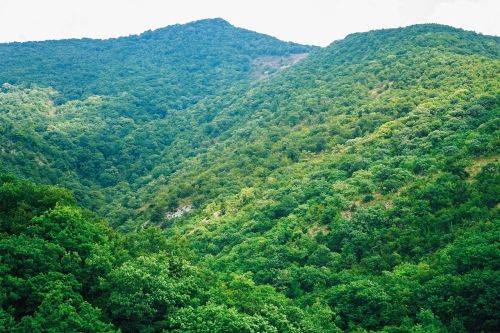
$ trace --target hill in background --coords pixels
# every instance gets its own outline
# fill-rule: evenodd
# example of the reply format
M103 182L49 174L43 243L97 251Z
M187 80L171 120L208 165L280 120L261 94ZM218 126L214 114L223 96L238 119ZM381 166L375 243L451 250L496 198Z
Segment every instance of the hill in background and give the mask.
M181 110L191 106L204 97L216 94L230 86L249 79L253 71L259 69L251 67L253 63L260 64L259 59L272 58L282 59L286 63L289 56L308 53L316 47L283 42L276 38L232 26L224 19L206 19L182 25L175 25L131 36L104 40L84 39L77 39L36 42L0 44L0 82L51 87L59 93L56 99L56 105L72 99L80 99L93 95L116 96L126 92L139 99L143 112L162 115L173 110Z

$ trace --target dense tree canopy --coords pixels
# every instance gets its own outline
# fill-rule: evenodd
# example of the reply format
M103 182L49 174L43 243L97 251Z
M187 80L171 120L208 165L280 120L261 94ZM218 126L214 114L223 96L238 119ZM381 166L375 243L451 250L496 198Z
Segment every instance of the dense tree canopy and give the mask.
M234 28L220 20L208 20L108 41L82 40L0 45L0 54L8 59L0 65L0 119L0 189L0 331L161 332L496 332L500 326L499 122L500 116L500 39L433 24L355 34L321 49L280 42L270 37ZM19 64L12 59L25 54Z

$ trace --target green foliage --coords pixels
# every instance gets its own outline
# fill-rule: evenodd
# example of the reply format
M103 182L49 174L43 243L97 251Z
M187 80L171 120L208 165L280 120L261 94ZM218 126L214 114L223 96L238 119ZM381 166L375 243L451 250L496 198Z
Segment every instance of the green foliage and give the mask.
M244 332L246 333L261 332L265 333L278 332L276 328L268 324L265 319L260 316L251 316L238 313L235 309L226 307L221 305L217 306L209 303L205 306L196 308L185 308L176 313L175 317L170 320L170 328L168 331L180 333L180 332L193 333L233 333Z
M34 86L4 85L0 93L0 160L2 168L42 183L61 185L74 191L75 197L59 187L39 185L4 174L0 174L0 331L237 332L497 332L500 325L499 173L500 39L433 24L355 34L310 55L289 69L277 68L272 75L257 78L255 66L274 57L284 60L313 50L231 27L219 19L172 27L126 38L103 41L84 40L0 45L2 58L0 80ZM96 217L105 216L120 234ZM87 55L84 62L72 60L75 54Z
M8 199L17 198L16 201L5 201L0 213L2 220L0 247L1 268L0 291L3 318L6 332L56 332L69 331L92 332L115 332L112 325L103 321L100 311L85 300L84 296L89 287L83 266L92 249L100 246L111 231L103 225L84 216L89 214L70 204L75 203L68 193L57 188L45 186L36 186L26 181L19 181L10 176L2 175L2 197Z
M109 293L103 307L121 328L123 332L152 331L151 326L156 322L170 315L177 308L189 304L189 293L191 288L188 274L182 271L186 270L179 261L161 254L144 257L139 257L131 261L126 262L111 271L103 282L101 288Z
M90 333L97 332L117 332L111 324L103 323L100 319L100 311L91 306L90 304L82 300L80 296L74 293L66 294L64 290L58 288L64 289L64 286L55 286L52 290L47 292L42 302L32 316L26 316L22 318L21 322L12 329L13 332L86 332Z
M225 332L297 332L302 317L295 315L301 311L289 303L286 298L269 287L258 286L248 277L232 276L223 278L203 269L198 268L174 253L182 253L182 249L169 241L156 229L152 228L125 236L108 228L91 213L75 206L67 192L48 186L40 186L2 174L2 184L10 196L24 199L4 206L0 211L2 218L9 223L2 224L0 244L0 326L4 332L159 332L166 330L196 332L210 330ZM23 213L14 220L9 218L14 211ZM26 188L31 191L22 193Z
M275 38L232 26L222 19L206 19L183 25L175 25L131 36L105 40L77 39L57 41L0 44L0 56L3 60L0 66L0 82L45 86L52 87L61 93L56 98L56 105L68 100L83 98L94 95L118 95L125 92L131 95L140 103L143 112L159 115L165 114L165 109L183 110L206 96L214 95L226 86L248 79L252 73L252 60L267 56L284 56L310 52L314 47L282 42Z

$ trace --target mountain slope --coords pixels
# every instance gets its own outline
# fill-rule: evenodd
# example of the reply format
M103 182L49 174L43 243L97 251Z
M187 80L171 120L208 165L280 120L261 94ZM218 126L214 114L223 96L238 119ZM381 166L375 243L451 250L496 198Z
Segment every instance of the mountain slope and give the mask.
M67 40L40 42L0 44L0 82L4 85L0 94L2 124L0 130L4 139L1 143L0 156L4 168L38 181L64 185L73 189L80 203L95 210L113 200L119 192L132 192L122 189L135 184L138 178L148 174L176 137L183 131L184 117L182 111L204 99L260 79L254 74L261 72L265 66L255 62L264 58L280 59L280 65L264 70L270 75L291 64L316 48L280 41L272 37L234 27L222 19L211 19L159 29L139 35L107 40ZM191 151L180 149L176 161L181 161Z
M148 200L137 212L145 214L146 222L162 226L171 238L184 240L198 255L200 262L219 272L250 272L258 284L271 285L305 307L323 299L338 316L337 325L345 331L358 327L369 330L403 329L405 318L435 317L448 329L455 326L467 331L495 331L499 308L498 289L491 286L498 277L498 232L500 87L497 76L500 72L499 39L436 25L424 25L350 36L238 96L229 97L232 102L206 101L200 108L220 110L208 123L199 122L199 154L188 160L172 175L157 173L158 177L137 192L136 197ZM170 214L192 205L194 209L179 219Z
M238 82L249 79L252 73L252 60L267 56L285 57L289 55L307 53L315 48L280 41L273 37L234 27L222 19L210 19L198 21L183 25L175 25L132 36L105 40L82 39L0 44L0 82L47 86L57 90L60 94L56 100L58 104L71 99L79 99L92 95L119 95L125 91L140 99L144 111L162 115L173 109L178 110L186 108L205 96L215 94Z
M202 267L196 267L185 259L186 254L181 245L167 240L159 230L151 229L125 235L112 230L90 212L78 207L69 191L55 187L39 185L4 174L0 174L0 319L0 328L2 332L143 332L184 332L188 330L206 332L266 332L289 331L319 332L322 323L314 323L317 316L310 310L306 312L293 305L290 300L269 287L255 285L246 275L219 276Z
M498 38L482 36L449 27L436 25L420 25L402 29L384 30L350 36L313 55L293 68L253 87L243 94L232 94L211 100L204 101L186 113L197 126L192 126L189 136L177 144L174 140L173 147L189 145L191 140L202 146L206 152L187 162L189 166L182 170L173 178L166 180L170 187L159 192L177 191L181 188L196 187L182 182L199 182L199 177L222 178L226 181L240 183L236 189L255 182L275 169L309 159L319 154L330 155L331 151L341 150L350 139L367 140L371 134L399 119L404 120L413 112L420 113L430 112L434 108L441 108L441 112L433 111L432 115L443 117L446 113L473 103L495 105L498 92L497 76L499 55ZM217 191L227 191L226 186L202 186L201 191L216 191L206 198L204 193L193 192L192 200L210 200L217 196ZM207 109L211 110L209 120L204 113ZM245 185L245 177L250 178Z
M120 261L105 278L115 282L102 285L107 291L116 287L115 310L105 294L89 303L105 310L104 323L155 331L274 332L447 332L496 332L499 325L499 187L500 39L433 24L355 34L313 53L292 66L258 80L249 72L249 80L197 99L180 112L167 112L164 117L150 118L140 95L90 96L56 105L52 89L5 86L0 96L2 142L1 160L4 167L39 180L61 183L76 191L77 199L107 217L115 228L124 231L152 232L155 242L138 247L178 252L204 273L194 280L201 284L191 303L176 302L170 313L170 298L149 308L127 303L144 286L131 283L126 276L139 276L144 283L163 286L144 267L156 272L167 265L157 254L145 251L146 258L122 266ZM4 196L19 197L9 184ZM153 315L133 317L144 309Z

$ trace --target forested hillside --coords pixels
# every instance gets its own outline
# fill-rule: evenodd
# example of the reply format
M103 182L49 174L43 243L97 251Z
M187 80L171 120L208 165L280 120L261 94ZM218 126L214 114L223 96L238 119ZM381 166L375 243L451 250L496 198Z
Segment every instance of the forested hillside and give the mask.
M175 25L133 36L104 40L83 39L19 43L0 44L0 82L51 87L60 93L55 99L56 105L72 99L80 99L93 95L118 95L127 93L135 97L143 112L161 116L173 110L181 110L195 103L205 96L216 94L228 86L246 80L253 72L252 61L264 57L285 57L290 55L307 53L315 48L280 41L273 37L234 27L222 19L208 19L181 25Z
M43 331L214 332L496 332L500 326L500 229L499 220L500 38L432 24L354 34L321 49L287 43L233 27L221 20L206 20L126 38L103 41L82 40L0 45L0 54L12 60L0 64L0 80L6 83L0 93L0 161L5 173L0 183L1 214L0 279L0 321L7 332ZM33 183L15 177L29 178L39 183L61 185L73 192ZM23 54L25 66L14 64L15 55ZM60 65L70 60L73 72ZM92 53L82 61L74 57Z
M318 321L317 307L301 309L283 295L268 286L258 286L245 274L220 275L205 268L195 266L186 259L190 256L180 243L168 240L159 230L152 228L136 233L123 234L112 230L92 213L77 207L71 193L60 188L36 185L3 173L0 177L0 259L0 331L5 332L201 332L315 332L326 324Z
M189 149L173 149L170 145L178 135L188 135L192 128L184 113L186 109L203 99L219 95L228 90L241 90L252 82L280 71L317 48L282 42L269 36L234 27L222 19L211 19L173 26L135 36L105 40L71 40L0 44L0 118L0 133L4 140L0 144L0 157L4 168L40 182L64 185L74 191L80 203L95 210L117 199L118 194L133 192L130 187L138 182L138 178L148 175L153 167L163 163L162 156L169 154L177 154L168 163L172 170L184 157L194 155ZM279 65L266 65L269 59L279 60ZM126 219L130 212L126 212L119 217Z

